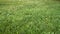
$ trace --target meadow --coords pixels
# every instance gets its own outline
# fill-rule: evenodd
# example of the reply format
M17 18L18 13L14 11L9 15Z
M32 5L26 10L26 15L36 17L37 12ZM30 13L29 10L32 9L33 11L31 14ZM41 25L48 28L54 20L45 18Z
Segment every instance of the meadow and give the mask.
M19 1L14 0L8 1L10 0L0 0L0 34L60 34L60 1L58 0L17 0Z

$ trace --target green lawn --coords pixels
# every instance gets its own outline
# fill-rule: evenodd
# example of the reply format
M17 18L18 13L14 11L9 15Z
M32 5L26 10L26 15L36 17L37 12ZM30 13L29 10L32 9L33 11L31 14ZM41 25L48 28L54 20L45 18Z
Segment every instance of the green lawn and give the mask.
M15 1L17 0L13 1L6 1L2 0L1 2L0 0L0 34L60 34L60 1L56 0L23 0Z

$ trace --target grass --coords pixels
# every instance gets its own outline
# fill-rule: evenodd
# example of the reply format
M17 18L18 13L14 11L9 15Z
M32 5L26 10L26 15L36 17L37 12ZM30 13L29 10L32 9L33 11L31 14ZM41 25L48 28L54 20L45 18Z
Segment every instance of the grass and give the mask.
M2 0L4 1L0 2L0 34L60 34L60 2L56 0L57 1L51 0L29 0L15 1L17 0L13 1L8 1L10 2L6 1Z

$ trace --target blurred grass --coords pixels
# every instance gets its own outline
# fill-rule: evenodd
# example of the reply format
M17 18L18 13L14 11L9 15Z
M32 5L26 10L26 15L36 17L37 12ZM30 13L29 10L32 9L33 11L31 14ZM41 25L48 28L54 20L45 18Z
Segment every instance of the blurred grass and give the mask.
M0 34L60 34L60 2L51 0L25 0L17 1L16 3L16 0L14 1L8 1L10 2L6 1L3 0L2 3L0 0Z

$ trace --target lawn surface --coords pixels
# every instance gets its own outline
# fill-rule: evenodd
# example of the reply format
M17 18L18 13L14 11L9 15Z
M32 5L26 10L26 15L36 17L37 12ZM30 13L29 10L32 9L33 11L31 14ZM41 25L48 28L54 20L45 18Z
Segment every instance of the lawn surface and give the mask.
M60 1L56 0L23 0L15 1L17 0L13 1L6 1L2 0L4 1L0 1L0 34L60 34Z

